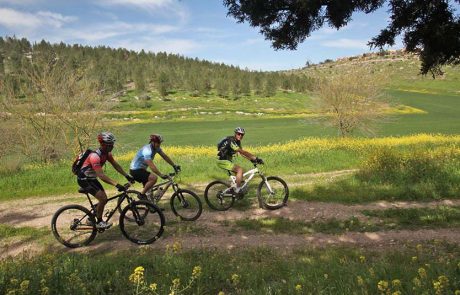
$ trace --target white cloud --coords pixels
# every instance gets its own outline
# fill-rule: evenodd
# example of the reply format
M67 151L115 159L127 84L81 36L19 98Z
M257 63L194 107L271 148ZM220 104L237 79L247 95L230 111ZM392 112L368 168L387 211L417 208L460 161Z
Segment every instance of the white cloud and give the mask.
M83 27L76 29L71 29L63 30L61 34L63 38L79 39L88 42L92 42L120 36L140 34L159 35L175 31L179 28L168 25L160 25L145 23L143 23L109 22L111 23L107 23L93 24L89 27Z
M188 17L188 13L182 5L175 0L100 0L97 4L102 4L106 6L124 6L130 8L132 7L144 10L151 14L162 14L162 15L178 17L181 22L184 22Z
M369 48L367 44L368 40L360 40L343 38L341 39L331 40L327 41L323 41L322 40L321 45L328 47L338 48L355 49L365 49L363 50L369 49Z
M65 23L71 22L76 20L78 18L71 16L63 16L63 15L46 11L41 11L37 13L33 13L23 12L17 10L6 8L0 8L0 25L14 30L29 29L36 29L43 26L51 26L55 28L59 28Z
M187 54L201 47L199 44L192 40L184 39L153 38L144 38L141 40L124 40L116 42L112 45L115 47L121 47L126 48L132 50L138 51L142 50L154 52L164 52L180 54Z

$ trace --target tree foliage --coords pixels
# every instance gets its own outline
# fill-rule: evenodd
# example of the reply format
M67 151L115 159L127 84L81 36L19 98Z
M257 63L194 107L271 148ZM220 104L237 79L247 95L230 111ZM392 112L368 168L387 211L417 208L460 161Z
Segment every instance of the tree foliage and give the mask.
M460 4L460 0L389 0L355 0L349 1L335 0L224 0L224 4L228 7L228 15L232 16L240 22L249 22L251 26L259 27L261 33L270 41L275 49L296 49L299 43L304 41L314 31L326 25L339 29L351 21L354 12L372 13L387 3L389 4L390 22L387 28L381 30L380 34L372 39L368 44L372 47L382 48L388 45L395 45L395 37L402 34L406 49L411 52L420 52L420 58L422 62L421 73L426 75L429 71L434 75L442 73L440 67L446 64L460 64L460 16L453 6L455 1Z
M376 74L372 75L363 68L354 68L346 72L325 77L317 77L315 87L315 95L313 101L313 109L318 113L323 115L317 119L319 122L331 127L336 128L341 136L345 137L358 130L366 134L374 134L375 124L381 122L385 117L389 106L384 97L384 90L386 78L381 75Z

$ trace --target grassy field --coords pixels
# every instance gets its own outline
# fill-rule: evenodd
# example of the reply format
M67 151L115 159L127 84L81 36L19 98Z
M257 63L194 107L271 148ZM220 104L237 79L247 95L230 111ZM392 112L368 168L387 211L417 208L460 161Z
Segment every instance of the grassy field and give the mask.
M98 254L93 257L83 254L46 254L35 258L11 259L0 261L0 293L7 294L265 294L453 294L460 289L460 283L458 279L460 249L439 243L423 245L407 245L404 251L373 251L343 247L330 247L326 249L297 249L289 253L278 253L276 249L260 248L230 251L216 249L184 252L180 250L180 243L176 243L164 254L142 249L112 254Z

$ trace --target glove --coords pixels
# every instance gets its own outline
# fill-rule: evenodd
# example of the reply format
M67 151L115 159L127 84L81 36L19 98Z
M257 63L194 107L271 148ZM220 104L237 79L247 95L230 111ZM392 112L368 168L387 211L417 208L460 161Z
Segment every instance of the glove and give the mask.
M119 192L123 192L127 190L123 185L117 184L115 185L117 186L115 186Z
M174 171L177 173L181 171L181 166L179 165L173 165Z
M264 164L264 161L260 158L256 157L252 162L256 164Z
M128 174L128 175L125 176L125 178L129 181L127 182L134 183L135 181L135 180L132 176Z
M166 180L167 178L168 180L169 176L165 174L160 175L161 178Z

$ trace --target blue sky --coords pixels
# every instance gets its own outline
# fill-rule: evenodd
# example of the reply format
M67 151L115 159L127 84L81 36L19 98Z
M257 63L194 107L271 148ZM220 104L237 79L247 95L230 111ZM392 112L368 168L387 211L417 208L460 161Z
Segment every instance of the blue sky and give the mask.
M283 70L303 67L307 61L316 63L328 59L359 54L370 51L366 43L387 25L388 14L384 8L370 15L354 14L352 22L340 30L324 27L314 33L294 51L286 50L274 50L269 42L259 33L258 28L252 28L246 23L237 24L235 19L227 16L227 11L221 0L97 0L93 1L81 0L77 1L67 0L0 0L0 36L15 36L19 38L25 37L31 41L39 41L43 39L55 43L59 42L97 46L122 47L138 51L142 50L154 52L163 51L180 54L185 56L230 64L253 70ZM401 41L394 48L402 48Z

